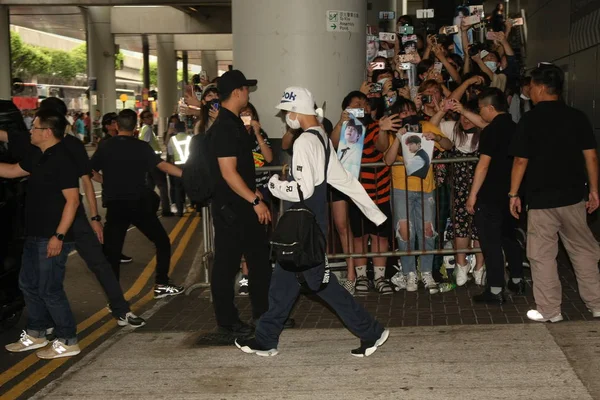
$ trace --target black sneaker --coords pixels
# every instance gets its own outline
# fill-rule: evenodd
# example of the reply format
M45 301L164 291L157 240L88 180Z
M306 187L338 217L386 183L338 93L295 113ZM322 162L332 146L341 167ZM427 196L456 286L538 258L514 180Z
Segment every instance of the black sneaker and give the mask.
M128 312L125 316L121 317L118 318L117 323L120 326L125 326L130 325L135 328L144 326L146 323L144 319L140 317L137 316L131 312Z
M184 291L184 287L170 284L157 284L154 288L154 299L158 299L163 298L169 296L174 296L182 294Z
M120 262L126 264L126 263L130 263L134 260L130 257L122 254L121 253Z
M351 355L362 358L363 357L367 357L371 355L376 351L378 347L382 346L387 340L389 336L389 330L385 329L380 337L377 341L373 342L367 342L361 340L361 345L359 348L351 350Z
M514 283L510 277L507 283L507 289L511 291L512 293L516 295L524 295L526 290L524 279L521 279L519 283Z
M249 294L249 283L248 276L246 275L242 275L242 277L239 282L239 287L238 294L244 296Z
M505 303L505 298L502 292L495 294L492 293L488 287L485 291L480 294L473 296L473 302L478 303L483 303L490 304L501 305Z
M268 349L258 343L254 337L251 338L238 338L234 341L236 346L245 353L252 354L256 354L260 356L266 357L270 357L278 355L278 351L276 348Z
M246 336L246 337L250 335L254 332L254 328L252 326L245 323L241 321L239 321L229 326L218 326L218 329L221 333L233 336L239 336L241 337Z

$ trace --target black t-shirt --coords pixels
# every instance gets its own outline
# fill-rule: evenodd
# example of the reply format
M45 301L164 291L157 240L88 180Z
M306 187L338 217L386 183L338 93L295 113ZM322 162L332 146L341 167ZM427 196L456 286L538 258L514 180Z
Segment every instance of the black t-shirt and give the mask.
M485 204L503 204L508 207L509 202L507 196L510 190L510 182L513 159L510 154L510 144L515 134L516 126L510 114L506 113L497 116L481 133L479 148L480 154L490 156L491 160L485 180L478 194L478 202Z
M584 113L567 105L561 101L539 102L534 109L524 115L519 122L516 135L511 147L512 156L528 159L526 197L528 207L532 209L545 209L562 207L575 204L583 200L586 196L587 177L583 150L596 149L596 142L591 124Z
M146 191L146 175L163 160L154 151L148 143L131 136L116 136L101 145L92 157L91 164L93 170L103 174L103 192L105 201L122 200L140 200Z
M89 176L92 172L91 163L83 142L71 135L66 134L62 140L66 148L68 153L72 158L72 160L76 166L78 178L85 175Z
M215 171L220 171L218 165L218 158L237 157L237 171L250 190L256 191L255 176L255 168L253 154L252 150L254 146L254 135L249 135L241 119L226 108L221 108L218 117L207 133L210 137L215 157L214 161ZM244 199L237 195L229 186L219 172L217 179L214 197L214 202L219 205L233 205L250 204Z
M25 231L27 236L51 238L56 232L61 219L66 201L62 190L72 188L78 188L78 177L76 167L64 143L61 142L49 148L43 153L39 151L35 152L31 151L19 164L22 169L30 173L27 191L25 211ZM70 229L66 234L65 241L73 241Z

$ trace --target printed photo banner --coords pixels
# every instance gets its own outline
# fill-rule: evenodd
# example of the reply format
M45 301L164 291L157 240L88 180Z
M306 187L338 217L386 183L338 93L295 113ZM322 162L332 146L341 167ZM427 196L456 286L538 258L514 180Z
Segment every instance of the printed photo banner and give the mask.
M423 179L425 179L429 171L433 154L434 145L434 141L425 139L422 133L408 132L402 136L401 142L402 150L402 155L405 165L407 176L414 176Z
M340 139L337 152L338 158L345 169L351 173L354 177L359 178L366 128L359 120L351 116L350 120L343 123L341 128Z

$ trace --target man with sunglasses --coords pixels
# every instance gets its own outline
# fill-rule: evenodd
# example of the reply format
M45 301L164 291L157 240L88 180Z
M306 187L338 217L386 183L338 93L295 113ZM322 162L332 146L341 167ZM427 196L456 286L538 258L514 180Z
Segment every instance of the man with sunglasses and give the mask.
M533 281L533 292L537 307L526 314L530 320L542 322L558 322L564 320L561 311L561 284L557 269L558 237L560 236L574 268L581 297L594 317L600 318L600 275L598 269L600 247L587 223L586 215L594 212L599 207L597 146L591 123L584 113L565 104L561 97L564 81L564 72L558 67L548 63L540 63L531 73L530 98L536 106L520 120L512 147L512 152L515 158L512 170L511 188L508 194L511 214L518 219L522 208L519 191L523 177L527 170L526 206L528 222L527 245L527 256L530 262Z

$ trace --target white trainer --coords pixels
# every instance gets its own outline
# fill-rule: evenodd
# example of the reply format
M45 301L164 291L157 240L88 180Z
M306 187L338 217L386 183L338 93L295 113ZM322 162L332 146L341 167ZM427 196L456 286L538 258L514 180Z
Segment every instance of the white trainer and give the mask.
M549 322L547 321L554 323L558 322L563 321L563 317L561 313L556 316L551 318L544 318L543 315L536 310L530 310L527 312L527 316L530 320L538 322Z
M476 284L479 286L484 286L485 284L485 268L483 265L479 270L475 269L472 274Z
M413 292L418 290L418 278L416 273L414 272L410 272L407 277L406 290L410 292Z
M463 286L467 283L468 279L468 274L470 267L469 265L461 266L463 265L457 264L454 270L455 276L455 278L457 286Z

